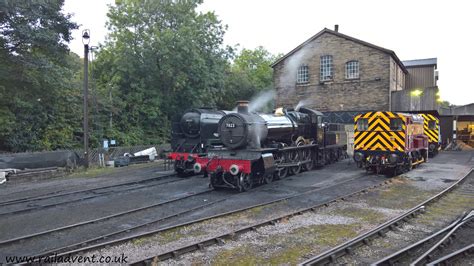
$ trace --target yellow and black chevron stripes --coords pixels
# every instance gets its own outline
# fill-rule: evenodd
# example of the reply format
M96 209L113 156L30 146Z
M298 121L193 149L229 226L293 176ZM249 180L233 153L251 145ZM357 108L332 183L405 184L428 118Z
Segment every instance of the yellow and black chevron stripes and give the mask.
M431 143L438 143L439 141L439 119L434 116L430 114L420 114L423 116L424 120L424 133L427 137L428 136L430 144ZM435 129L430 129L429 126L430 121L435 121L436 124Z
M354 146L355 150L374 151L404 151L405 143L405 137L406 121L404 116L396 113L388 112L369 112L355 117ZM390 118L401 118L403 131L390 131ZM357 131L357 120L362 118L368 120L368 128L364 131Z
M405 138L403 132L392 131L388 132L376 131L369 132L368 130L364 132L355 132L354 144L355 150L362 150L369 151L367 150L378 151L404 151L405 143Z

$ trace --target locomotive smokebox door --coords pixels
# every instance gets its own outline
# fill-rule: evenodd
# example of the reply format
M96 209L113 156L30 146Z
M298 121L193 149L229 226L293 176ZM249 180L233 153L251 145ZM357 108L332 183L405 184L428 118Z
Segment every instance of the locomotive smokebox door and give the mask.
M273 154L271 153L264 153L266 154L262 154L262 158L264 163L264 168L266 173L273 173L274 169L275 171L275 166Z

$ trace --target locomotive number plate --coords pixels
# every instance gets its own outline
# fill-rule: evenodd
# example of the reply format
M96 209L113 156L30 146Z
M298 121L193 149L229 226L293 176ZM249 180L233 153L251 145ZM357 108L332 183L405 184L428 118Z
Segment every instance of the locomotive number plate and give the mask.
M233 123L226 123L226 128L234 128L237 126Z

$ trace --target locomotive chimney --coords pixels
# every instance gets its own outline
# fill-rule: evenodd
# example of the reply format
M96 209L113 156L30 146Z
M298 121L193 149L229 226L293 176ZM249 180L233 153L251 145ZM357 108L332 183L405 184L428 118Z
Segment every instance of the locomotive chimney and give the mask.
M336 24L334 26L334 31L337 32L338 32L339 28L339 26L340 25Z
M241 101L237 101L237 109L238 113L248 114L248 109L249 101L243 100L239 100Z

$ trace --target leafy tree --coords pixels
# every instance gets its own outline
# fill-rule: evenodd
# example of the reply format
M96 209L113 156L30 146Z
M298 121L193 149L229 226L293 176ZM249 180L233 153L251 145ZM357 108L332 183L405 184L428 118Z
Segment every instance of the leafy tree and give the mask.
M247 49L243 49L239 55L235 58L233 66L233 71L246 73L253 87L257 90L269 89L272 84L272 69L270 66L277 58L261 46L260 46L253 50Z
M225 79L225 71L230 50L222 47L224 28L213 13L198 13L195 9L203 1L148 1L133 0L119 2L108 11L108 27L110 31L107 42L101 48L96 60L94 74L97 79L97 87L102 100L100 106L106 108L102 116L110 118L108 114L113 113L113 126L106 129L106 136L117 138L121 144L157 143L167 141L170 131L170 118L187 108L202 106L215 106L219 96L223 91ZM102 124L107 125L107 119L103 119ZM112 94L112 100L107 96Z
M249 100L263 91L273 90L272 81L273 70L270 66L276 58L272 54L262 47L260 46L253 50L248 49L244 49L236 56L227 72L225 85L226 91L225 97L222 102L219 103L219 106L224 109L231 109L234 107L237 100Z
M69 53L66 45L71 39L70 31L78 26L70 21L70 15L64 15L61 10L64 1L60 0L29 1L25 0L9 1L5 0L0 2L0 68L0 150L20 151L25 150L52 149L73 144L72 132L74 128L74 124L76 109L74 103L77 95L72 81L80 68L79 62Z

